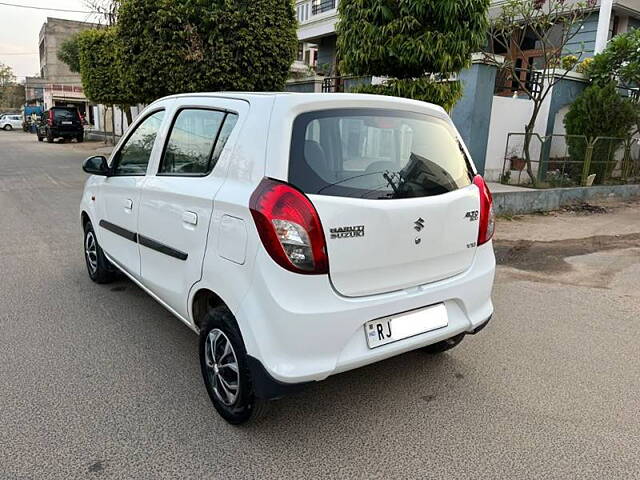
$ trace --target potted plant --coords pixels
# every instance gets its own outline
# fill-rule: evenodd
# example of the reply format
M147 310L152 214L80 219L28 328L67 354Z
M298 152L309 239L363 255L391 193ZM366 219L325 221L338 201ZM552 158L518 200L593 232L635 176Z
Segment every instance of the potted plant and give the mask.
M510 162L510 169L513 170L522 171L526 166L526 160L523 158L514 155L509 158Z

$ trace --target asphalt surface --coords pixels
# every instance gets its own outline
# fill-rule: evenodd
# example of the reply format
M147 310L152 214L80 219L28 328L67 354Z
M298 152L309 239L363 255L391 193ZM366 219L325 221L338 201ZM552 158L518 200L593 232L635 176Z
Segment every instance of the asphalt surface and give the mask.
M132 478L576 478L640 478L640 293L640 241L627 235L640 232L640 205L621 206L613 213L597 215L567 214L499 223L508 235L496 245L505 264L499 268L494 293L496 312L490 326L449 353L433 357L417 351L328 379L296 396L275 402L267 418L247 427L230 427L216 415L200 379L196 335L126 279L104 287L89 281L82 256L82 238L77 208L84 179L80 163L96 145L38 143L32 134L0 132L0 479ZM571 221L579 229L618 214L628 222L617 248L579 248L572 244L560 249ZM534 258L548 254L569 265L558 269ZM616 222L608 221L605 236L616 236ZM550 244L525 243L535 237Z

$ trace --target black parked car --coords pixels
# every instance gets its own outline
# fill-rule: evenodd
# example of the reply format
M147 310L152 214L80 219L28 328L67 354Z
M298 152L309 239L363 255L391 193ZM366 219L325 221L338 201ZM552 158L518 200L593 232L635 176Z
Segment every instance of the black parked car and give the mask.
M42 141L45 137L50 144L57 138L70 139L75 139L79 142L82 142L84 138L83 123L80 113L76 107L54 107L44 112L40 120L37 125L37 132L38 141Z

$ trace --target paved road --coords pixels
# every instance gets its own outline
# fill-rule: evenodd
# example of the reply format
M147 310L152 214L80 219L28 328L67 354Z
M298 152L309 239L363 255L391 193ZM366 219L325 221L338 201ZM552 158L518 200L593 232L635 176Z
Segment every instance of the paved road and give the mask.
M0 132L0 479L117 478L551 478L640 478L640 300L638 285L640 270L639 206L621 207L612 214L583 216L573 213L506 222L498 252L506 265L499 268L495 294L496 314L491 326L447 354L435 358L416 352L328 379L297 396L276 402L269 417L248 428L233 428L217 418L200 380L195 335L127 280L103 287L89 282L83 261L77 206L84 178L79 165L92 146L38 144L31 134ZM603 241L566 245L566 229L588 224L598 231L598 222L608 222ZM622 232L615 249L603 248L625 218L636 226ZM561 265L534 261L541 255L555 255ZM517 234L521 230L544 243L531 244Z

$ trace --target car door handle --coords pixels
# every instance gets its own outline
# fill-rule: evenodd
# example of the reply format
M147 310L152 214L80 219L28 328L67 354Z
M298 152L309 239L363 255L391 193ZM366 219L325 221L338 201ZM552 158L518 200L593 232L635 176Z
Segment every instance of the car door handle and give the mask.
M197 220L198 218L196 213L190 211L187 211L183 212L182 217L183 222L189 224L193 225L197 225Z
M130 199L126 199L124 203L124 208L127 210L132 210L133 206L133 201Z

